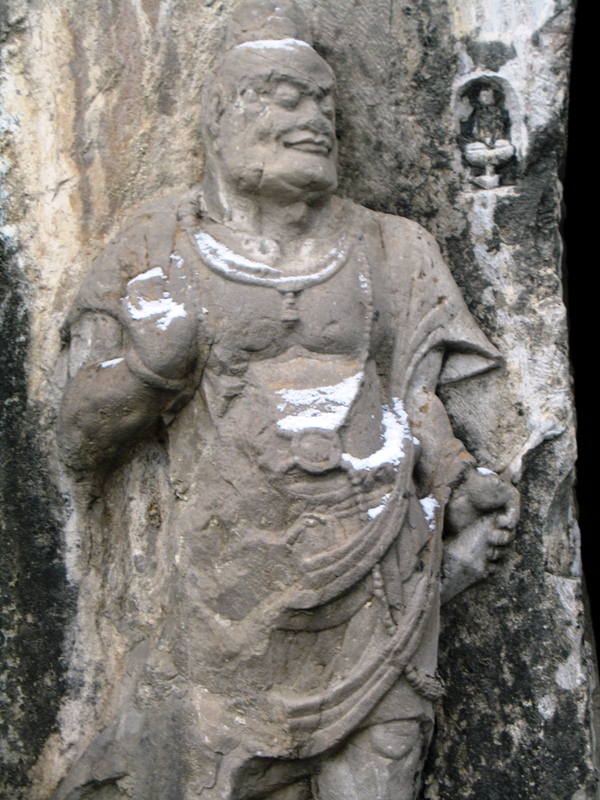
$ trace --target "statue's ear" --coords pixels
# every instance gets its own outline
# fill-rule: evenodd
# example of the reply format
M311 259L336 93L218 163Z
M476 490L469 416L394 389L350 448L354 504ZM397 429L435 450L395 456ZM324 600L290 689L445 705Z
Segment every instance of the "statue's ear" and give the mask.
M215 85L210 91L208 95L205 111L207 122L206 128L211 138L215 144L219 137L221 132L221 119L225 109L222 90L221 86Z

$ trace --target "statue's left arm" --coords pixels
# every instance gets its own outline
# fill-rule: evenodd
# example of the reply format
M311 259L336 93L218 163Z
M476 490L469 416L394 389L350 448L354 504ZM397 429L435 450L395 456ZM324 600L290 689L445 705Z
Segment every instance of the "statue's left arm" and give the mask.
M413 433L419 442L419 455L414 472L420 496L431 494L445 507L444 525L445 531L442 583L442 600L447 601L464 589L488 575L491 570L491 564L499 558L503 548L513 540L515 528L519 518L519 493L509 481L489 470L478 468L476 460L454 434L445 407L434 391L444 357L442 351L435 350L426 355L417 369L407 399L407 408Z
M395 289L399 336L395 358L394 391L403 392L413 434L419 441L419 453L415 468L416 489L421 497L432 494L445 509L445 531L442 599L447 601L464 588L487 576L491 570L490 564L500 556L500 549L512 541L519 516L519 494L510 481L489 470L478 467L476 459L454 434L445 407L436 392L440 384L455 383L486 371L501 364L501 356L486 338L469 312L433 238L417 224L385 216L382 226L386 245L388 269L396 271L390 276Z

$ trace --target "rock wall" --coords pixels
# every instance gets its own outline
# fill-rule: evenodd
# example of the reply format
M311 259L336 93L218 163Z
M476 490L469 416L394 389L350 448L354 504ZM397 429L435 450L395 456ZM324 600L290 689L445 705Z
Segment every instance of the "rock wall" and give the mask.
M368 0L306 0L318 50L337 72L341 193L375 209L414 218L435 235L478 322L507 359L504 371L446 390L443 401L458 415L465 403L478 408L477 425L457 432L484 465L521 481L524 511L516 542L495 576L452 601L444 610L440 672L447 686L428 763L424 797L435 800L528 798L578 800L597 797L590 713L594 680L589 642L584 638L578 534L572 495L575 446L564 306L562 302L559 174L564 155L567 88L573 9L569 0ZM46 798L69 764L85 720L92 716L99 659L91 633L82 628L87 597L78 595L83 531L78 530L56 452L53 422L65 378L60 331L70 304L91 261L141 202L197 183L202 173L199 109L201 84L220 47L231 0L39 0L26 6L10 1L1 5L0 37L3 43L2 124L3 226L1 415L0 419L2 524L8 543L1 555L3 656L0 791L8 798ZM469 162L468 145L477 141L476 98L487 88L512 151L489 175Z

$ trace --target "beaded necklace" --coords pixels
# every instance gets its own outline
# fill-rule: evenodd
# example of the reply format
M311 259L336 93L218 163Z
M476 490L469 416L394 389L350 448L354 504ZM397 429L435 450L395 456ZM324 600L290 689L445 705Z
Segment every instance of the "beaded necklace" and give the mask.
M280 270L242 256L234 252L203 230L193 230L189 224L184 226L193 249L199 256L203 264L214 273L233 282L275 289L281 294L283 299L281 320L291 325L299 320L298 300L304 290L326 282L340 271L348 261L354 249L354 242L344 231L336 244L318 264L315 271L302 275L290 275Z

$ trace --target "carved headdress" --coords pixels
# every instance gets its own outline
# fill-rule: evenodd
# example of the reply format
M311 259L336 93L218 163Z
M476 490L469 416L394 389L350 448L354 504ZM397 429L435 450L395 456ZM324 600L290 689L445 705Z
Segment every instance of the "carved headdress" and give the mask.
M312 46L312 38L307 20L303 11L294 0L245 0L231 15L228 25L224 50L228 51L245 43L280 40L294 40Z

